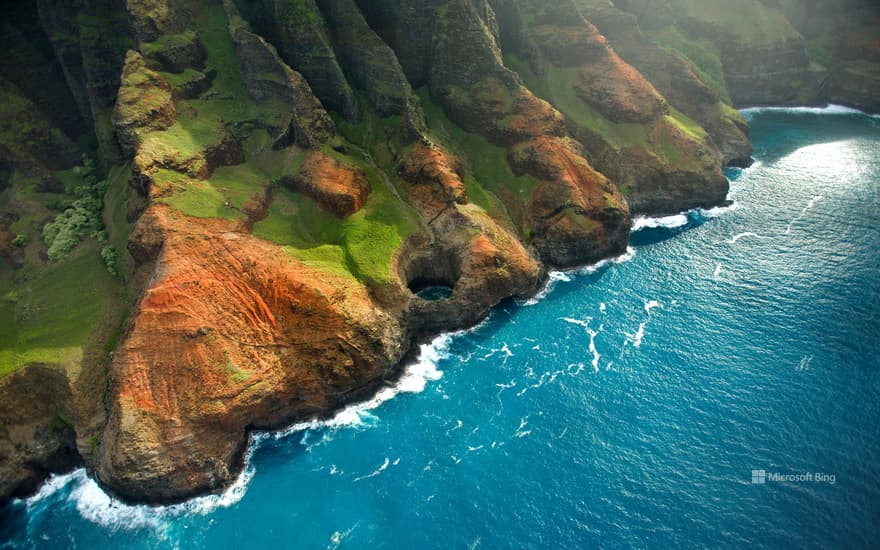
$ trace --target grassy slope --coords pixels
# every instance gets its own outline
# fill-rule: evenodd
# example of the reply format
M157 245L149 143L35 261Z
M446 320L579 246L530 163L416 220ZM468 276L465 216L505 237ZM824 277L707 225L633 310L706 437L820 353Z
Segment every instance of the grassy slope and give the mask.
M768 7L758 0L741 0L735 3L728 0L670 0L669 4L675 13L716 25L737 35L744 42L754 45L775 44L798 35L779 10Z
M317 268L357 278L382 283L390 280L393 255L404 239L419 227L414 213L398 199L370 158L359 154L343 155L328 146L324 151L344 163L356 165L364 170L373 190L363 210L342 221L321 210L308 198L273 185L282 176L296 174L301 167L307 152L294 147L279 151L272 151L268 133L257 129L245 140L246 162L242 165L218 168L207 181L196 181L172 170L161 170L155 179L162 190L159 200L193 217L245 220L244 205L252 199L258 199L271 187L273 195L267 218L254 224L254 235L283 246L294 256ZM216 68L218 76L213 82L211 98L179 101L177 107L180 119L168 130L150 133L144 146L159 156L171 156L183 160L196 158L203 150L221 141L225 126L257 119L272 124L282 113L282 106L268 102L259 106L250 99L239 71L232 42L221 7L206 8L199 22L200 37L207 54L207 65ZM371 132L374 126L381 126L373 116L355 129L354 134ZM377 164L393 175L390 154L386 152Z
M388 282L391 277L391 266L394 254L406 237L418 230L418 222L414 210L399 199L394 186L398 183L394 174L393 149L396 139L386 137L386 129L390 134L396 130L399 120L396 116L382 119L366 108L364 121L355 126L336 121L343 135L351 140L350 154L344 155L327 146L323 151L341 162L356 166L364 171L373 190L362 210L342 220L318 208L316 204L304 196L284 189L275 189L268 216L254 226L254 235L286 247L290 253L308 265L357 278L361 281ZM276 165L276 161L263 154L260 162L269 169Z
M42 224L53 216L47 206L73 195L39 193L34 190L35 182L16 176L12 186L3 193L0 206L13 206L21 217L11 228L17 233L28 235L24 267L13 272L5 263L0 264L0 377L8 374L29 363L64 363L78 361L96 329L117 316L111 312L124 310L124 285L109 274L100 255L101 244L90 238L81 243L62 260L56 263L45 263L40 257L45 251L41 235ZM79 183L75 175L70 171L58 174L70 190ZM113 227L111 242L127 240L128 226L122 226L120 231ZM117 211L116 197L108 191L107 203L109 211ZM114 174L117 182L126 171L117 169Z
M621 123L610 121L576 95L575 88L577 76L576 69L548 66L543 76L535 75L528 65L513 55L506 55L505 64L520 75L532 91L552 104L574 123L596 134L608 145L618 151L626 149L642 149L666 166L699 171L701 169L694 157L682 154L665 134L664 125L657 126L629 123ZM707 138L705 131L698 124L682 113L672 108L665 119L695 141L702 142Z
M673 26L669 26L663 29L644 31L648 38L661 47L686 61L697 76L728 106L732 103L726 88L722 64L716 46L705 40L696 40L687 38L677 29Z

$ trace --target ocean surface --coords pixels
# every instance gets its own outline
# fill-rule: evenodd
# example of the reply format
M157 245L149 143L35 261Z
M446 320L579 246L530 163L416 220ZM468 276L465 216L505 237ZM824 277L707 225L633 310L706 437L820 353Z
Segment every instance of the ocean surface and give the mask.
M348 408L331 421L297 426L281 434L257 434L244 475L229 492L165 508L130 507L110 499L81 471L53 478L34 499L14 502L0 512L0 545L5 548L187 548L342 548L767 547L880 547L880 175L880 120L842 109L746 110L752 125L756 165L731 172L733 207L638 221L627 256L575 272L554 274L548 287L536 300L503 303L475 330L440 337L428 346L396 387L385 389L371 401Z

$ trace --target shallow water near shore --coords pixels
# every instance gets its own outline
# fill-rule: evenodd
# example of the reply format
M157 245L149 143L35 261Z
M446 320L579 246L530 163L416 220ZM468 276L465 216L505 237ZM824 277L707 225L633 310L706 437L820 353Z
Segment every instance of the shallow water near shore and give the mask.
M373 400L347 409L328 422L299 425L281 433L256 435L243 478L229 492L170 507L127 506L110 499L81 471L52 479L37 496L0 510L0 542L10 548L102 547L153 548L180 547L434 548L577 547L871 547L880 544L876 521L880 511L880 327L880 120L844 110L749 110L756 164L747 170L731 170L733 208L640 221L629 255L593 268L554 274L541 299L503 304L478 328L440 338L422 348L420 361L409 368L396 388L385 388Z

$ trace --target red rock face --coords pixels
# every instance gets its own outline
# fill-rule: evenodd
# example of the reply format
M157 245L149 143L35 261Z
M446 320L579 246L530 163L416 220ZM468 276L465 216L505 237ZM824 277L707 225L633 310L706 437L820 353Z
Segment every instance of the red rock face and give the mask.
M282 183L287 186L310 197L323 209L342 219L361 209L371 192L371 187L362 170L345 164L325 153L317 150L310 150L301 171L297 175L283 178Z
M162 244L152 280L138 303L125 340L114 356L109 423L102 439L98 476L111 488L133 498L154 501L178 499L231 482L241 458L246 431L253 427L270 427L332 409L350 393L379 378L399 360L407 342L398 321L374 306L365 288L352 279L316 272L299 263L279 248L245 234L233 232L229 222L196 222L162 205L154 205L144 219L163 228Z
M460 160L435 145L428 145L418 142L413 145L408 153L398 165L398 171L404 179L416 185L423 184L434 186L441 191L449 201L464 204L468 202L467 193L462 179L463 169Z

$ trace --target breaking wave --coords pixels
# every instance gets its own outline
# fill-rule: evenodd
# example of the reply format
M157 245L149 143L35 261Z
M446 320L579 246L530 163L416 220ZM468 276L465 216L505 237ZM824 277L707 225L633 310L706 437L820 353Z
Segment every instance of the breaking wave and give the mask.
M880 115L872 115L856 109L840 105L833 104L829 104L823 107L753 107L739 110L740 112L748 122L756 115L768 113L805 114L828 115L856 115L867 116L873 118L880 118Z

